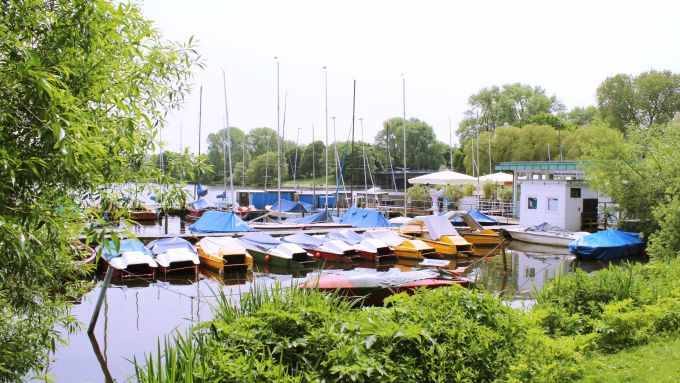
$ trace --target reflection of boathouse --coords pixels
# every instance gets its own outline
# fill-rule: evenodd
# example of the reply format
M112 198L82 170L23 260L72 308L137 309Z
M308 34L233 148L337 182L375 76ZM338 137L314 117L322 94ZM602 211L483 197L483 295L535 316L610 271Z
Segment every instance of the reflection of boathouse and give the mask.
M584 172L579 170L575 161L531 161L527 162L504 162L496 166L496 170L514 172L513 201L519 214L519 223L522 228L547 222L553 225L571 231L587 230L594 228L597 224L598 194L587 187Z

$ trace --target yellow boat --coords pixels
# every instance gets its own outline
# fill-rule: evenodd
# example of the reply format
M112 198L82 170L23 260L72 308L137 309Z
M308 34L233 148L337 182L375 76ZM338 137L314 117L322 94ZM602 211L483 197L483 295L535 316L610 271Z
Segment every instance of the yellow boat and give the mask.
M455 213L468 225L470 229L461 233L464 238L475 246L495 246L500 244L503 239L498 233L490 229L486 229L467 213Z
M450 222L445 217L437 216L418 216L408 223L402 226L399 230L401 234L416 236L428 245L433 247L441 256L446 257L456 256L465 257L473 252L472 244L459 234Z
M381 240L391 247L398 259L422 260L426 257L436 256L436 250L431 246L427 245L424 241L417 239L407 239L400 236L392 230L386 229L372 229L374 230L369 230L364 233L365 236Z
M200 261L202 265L208 268L222 272L226 269L237 271L238 270L246 270L252 268L253 264L253 260L244 247L240 244L236 238L230 237L205 237L196 244Z

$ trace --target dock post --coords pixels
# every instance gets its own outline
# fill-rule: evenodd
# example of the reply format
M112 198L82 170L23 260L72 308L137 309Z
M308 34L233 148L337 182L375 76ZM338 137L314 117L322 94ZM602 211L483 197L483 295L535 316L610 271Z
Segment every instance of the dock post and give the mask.
M166 212L164 219L165 233L167 236L168 232L168 220L169 222L168 218L168 214Z
M500 237L500 248L502 256L503 262L503 269L506 274L507 272L507 261L506 254L504 246L504 229L500 229L499 235Z
M113 267L109 265L106 273L102 289L96 303L94 311L87 331L89 334L93 332L97 322L102 303L103 303L105 295L113 273Z

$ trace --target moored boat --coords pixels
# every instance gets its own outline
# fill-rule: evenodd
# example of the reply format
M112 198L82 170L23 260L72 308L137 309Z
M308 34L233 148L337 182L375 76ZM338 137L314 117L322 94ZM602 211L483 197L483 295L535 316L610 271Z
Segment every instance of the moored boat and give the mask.
M172 238L163 238L149 242L146 247L152 252L161 271L166 275L170 272L185 270L191 270L197 276L200 262L197 252L193 245L186 240L178 237Z
M235 270L233 271L245 270L252 268L253 262L252 258L246 251L236 238L230 237L205 237L197 243L197 250L201 265L218 271Z
M356 252L360 255L362 259L374 262L378 262L390 260L396 260L396 256L391 248L384 242L378 239L364 237L349 229L342 229L338 231L332 231L326 234L327 238L340 240L352 246Z
M157 216L156 212L152 211L148 207L144 206L139 206L138 208L134 209L129 212L131 219L135 221L152 221L156 220Z
M371 229L362 234L366 237L379 239L390 246L399 260L404 259L421 260L427 257L437 256L436 250L421 240L415 239L408 239L400 236L395 232L389 229Z
M624 258L638 255L642 253L645 245L645 241L641 239L638 233L631 233L620 231L613 229L608 229L597 233L586 235L572 242L569 246L569 250L582 260L609 260L617 258Z
M426 288L430 289L452 285L469 286L470 280L459 276L454 272L446 270L431 269L404 272L396 270L387 272L371 273L356 273L358 274L325 272L313 277L302 283L298 287L338 293L343 296L360 299L363 304L381 304L386 297L402 292L412 293L416 288Z
M114 241L109 241L106 246L99 246L98 251L101 251L101 259L114 269L114 276L119 277L122 279L133 277L149 277L153 280L158 265L151 253L142 242L136 239L122 239L117 250Z
M460 256L465 257L472 253L472 245L460 235L446 217L430 215L432 216L418 216L408 223L403 225L398 229L400 233L408 235L414 235L419 239L431 246L443 257Z
M566 247L572 242L591 233L585 232L570 232L544 222L544 223L526 228L509 228L505 230L514 240L519 240L524 242L555 246Z
M463 212L455 212L450 220L455 223L459 221L465 223L469 228L460 230L460 235L474 246L495 246L500 244L503 239L498 233L490 229L484 228L480 222L476 220L472 214Z
M282 199L280 206L278 202L273 205L265 207L271 217L276 218L300 218L306 215L311 213L315 210L313 206L307 203L299 201L293 201Z
M303 263L314 262L314 258L305 250L296 244L292 243L285 243L264 232L251 232L245 234L239 238L240 244L244 247L256 262L288 267L292 267L296 264L300 265Z
M350 263L359 258L359 256L353 248L343 241L337 240L326 240L311 236L307 234L300 233L282 237L282 241L297 244L318 259L334 262L339 262Z
M185 219L188 221L195 221L199 219L203 215L205 211L214 208L214 207L210 202L203 198L200 198L196 200L188 203L185 209Z

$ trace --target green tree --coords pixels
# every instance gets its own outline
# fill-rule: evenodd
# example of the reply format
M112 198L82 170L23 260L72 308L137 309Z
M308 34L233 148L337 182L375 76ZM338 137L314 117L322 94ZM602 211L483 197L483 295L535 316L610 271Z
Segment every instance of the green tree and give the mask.
M73 261L81 252L74 245L85 232L91 238L105 234L85 231L87 217L97 217L97 210L89 207L90 202L106 198L111 188L129 181L152 180L146 166L148 152L152 152L155 135L168 110L179 105L189 88L190 71L198 57L192 45L180 45L164 41L148 20L143 19L139 5L99 0L44 1L40 0L8 0L0 4L0 169L0 262L3 266L0 272L0 381L22 381L29 370L40 371L46 364L47 352L55 347L61 336L54 329L57 322L71 330L75 323L68 315L69 299L80 291L81 283L72 281L79 268Z
M518 137L515 150L513 150L512 157L512 161L545 161L549 159L549 153L551 159L559 158L559 144L558 133L553 127L544 125L528 125L519 130Z
M223 182L224 178L224 170L226 169L226 176L229 177L229 170L227 144L227 133L226 129L222 129L217 132L209 134L207 138L208 142L208 147L207 162L213 169L212 176L208 181L215 182ZM230 127L229 133L231 140L231 149L232 167L239 163L243 163L244 154L243 149L246 142L246 134L238 128L234 127ZM249 159L249 153L246 151L246 159Z
M576 107L569 111L566 117L568 125L578 126L586 126L591 124L594 122L597 112L597 108L594 106L589 106L585 107Z
M611 136L610 128L600 123L580 127L570 134L565 137L563 141L563 148L564 158L568 160L577 160L581 158L585 147L591 147L599 145L608 145L608 142L603 140L607 137Z
M246 176L248 185L267 186L267 188L276 188L278 182L277 179L278 175L277 166L277 154L274 152L269 152L256 157L255 157L246 170ZM281 176L282 181L288 178L287 170L288 168L285 158L281 158L282 163L281 165L283 174Z
M248 151L253 158L257 157L267 152L276 152L277 148L277 138L278 136L275 130L265 127L260 127L252 130L247 134L246 143Z
M648 128L655 124L667 124L680 110L680 75L667 71L658 71L652 70L636 76L625 74L618 74L603 81L597 90L598 109L605 121L613 127L623 132L630 126Z
M416 169L438 169L445 161L441 152L437 150L437 140L433 129L425 122L412 117L406 123L406 164L407 168ZM383 129L378 132L375 138L376 144L384 149L387 145L387 141L389 141L390 149L390 154L393 166L398 167L403 166L404 144L403 136L404 128L402 118L393 118L384 122Z
M317 178L325 174L325 144L321 141L316 141L301 148L298 153L298 161L297 178L311 178L314 172ZM329 153L329 175L332 171L334 172L335 167L333 162L333 153Z
M680 250L680 220L677 219L679 203L677 197L680 193L680 160L680 148L677 144L680 140L680 123L677 119L667 125L654 125L648 129L638 129L629 132L626 138L618 130L603 131L598 141L584 148L584 167L588 175L589 185L600 192L609 196L617 203L626 216L640 219L642 223L641 228L649 240L648 253L659 258L677 257Z

